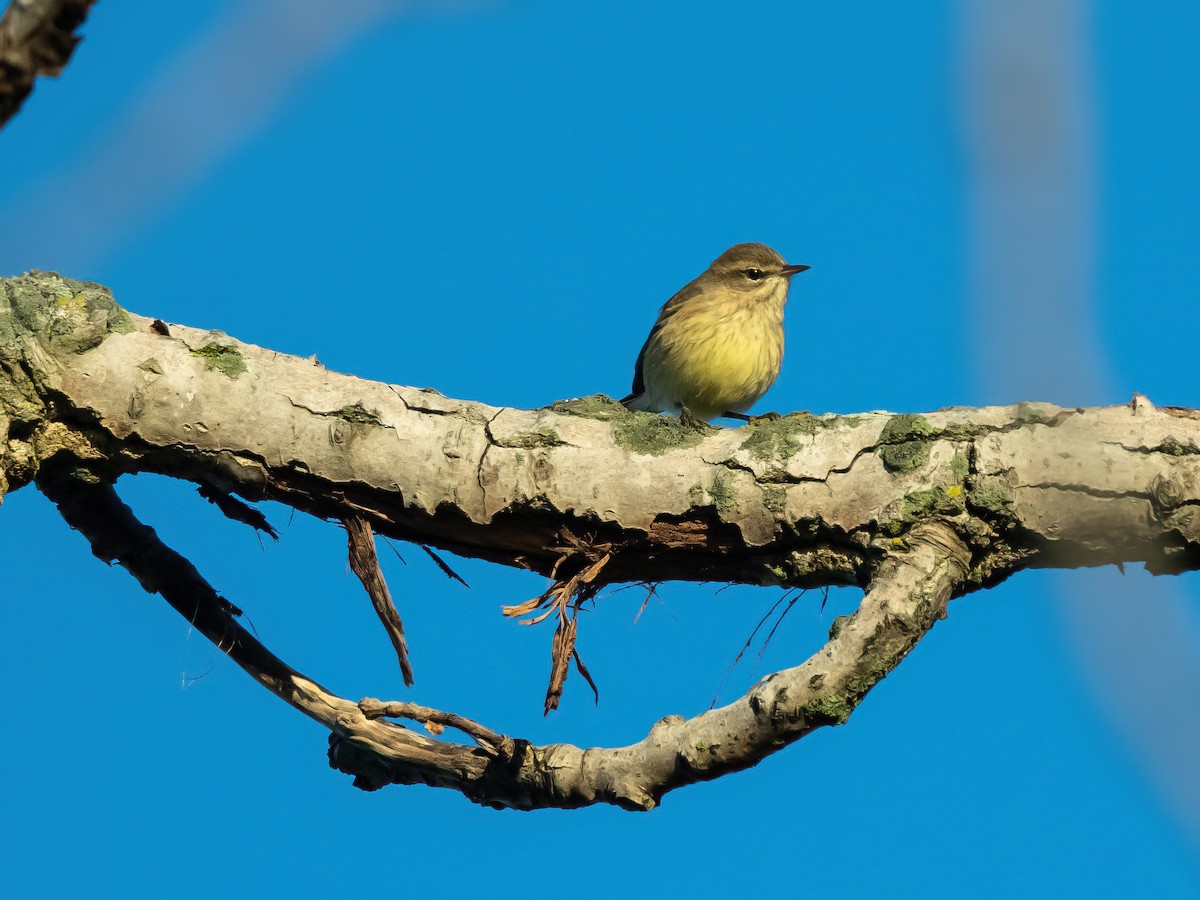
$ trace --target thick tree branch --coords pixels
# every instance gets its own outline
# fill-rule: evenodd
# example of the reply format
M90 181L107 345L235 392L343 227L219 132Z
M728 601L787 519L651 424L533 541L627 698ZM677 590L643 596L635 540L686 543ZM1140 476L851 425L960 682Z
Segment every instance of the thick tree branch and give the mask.
M174 325L168 337L151 330L151 321L125 312L98 286L37 274L0 282L0 407L20 431L6 475L17 486L30 478L30 465L59 449L103 460L110 471L154 471L233 491L252 501L270 498L333 521L360 514L377 533L538 571L565 582L609 553L602 581L714 580L808 587L834 583L864 586L872 567L918 520L948 520L972 550L971 583L985 586L1021 567L1089 565L1145 560L1158 572L1196 567L1200 521L1200 421L1194 411L1127 406L1084 410L1031 403L981 409L948 409L922 415L792 416L700 432L667 418L627 411L604 398L586 398L536 410L503 409L329 372L315 363L239 342L225 335Z
M59 76L81 39L75 33L84 21L94 0L11 0L0 21L0 128L14 115L32 90L35 79L39 76Z
M165 330L122 310L102 287L41 273L0 281L0 494L36 479L104 559L118 559L150 590L160 593L260 683L331 730L330 761L364 788L411 782L453 787L479 803L524 808L610 803L646 810L673 788L743 768L823 724L839 724L944 612L947 599L995 583L1021 568L1145 561L1154 572L1176 572L1200 566L1200 417L1192 410L1156 409L1142 397L1121 408L1062 409L1044 404L906 415L816 416L795 414L734 429L697 430L595 397L538 410L500 409L329 372L312 363L176 324ZM560 624L557 679L574 644L572 603L603 585L626 581L721 580L803 587L850 583L868 588L859 612L836 622L828 644L805 663L764 679L739 701L688 720L668 715L639 743L623 748L536 747L455 715L410 704L350 703L289 668L237 625L234 609L120 504L108 483L130 471L158 471L253 500L271 498L331 520L363 520L379 533L543 572L556 584L522 612L547 603ZM438 742L374 717L393 715L461 729L479 746Z

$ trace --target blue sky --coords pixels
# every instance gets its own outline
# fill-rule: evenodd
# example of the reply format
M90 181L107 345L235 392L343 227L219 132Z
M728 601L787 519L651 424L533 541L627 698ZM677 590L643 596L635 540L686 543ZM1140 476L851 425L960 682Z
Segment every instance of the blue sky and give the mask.
M760 239L813 268L794 283L784 372L762 408L849 412L1048 399L1064 403L1123 403L1135 389L1161 404L1197 405L1190 335L1200 326L1195 290L1200 12L1177 5L1167 14L1099 2L1085 28L1088 269L1083 324L1030 332L1029 343L1099 373L1070 388L993 343L980 318L976 183L964 4L806 4L472 2L449 5L353 0L333 24L324 3L104 0L63 79L40 83L26 108L0 135L0 273L43 267L107 284L130 310L322 360L329 368L500 405L533 406L598 391L621 396L658 305L732 242ZM843 727L818 733L743 774L673 793L649 816L606 808L521 814L478 809L454 793L407 787L364 795L325 764L325 733L254 684L123 572L100 565L33 490L7 496L0 517L6 585L0 627L9 637L0 672L16 707L4 745L0 883L16 894L186 896L304 895L379 886L464 892L480 882L537 896L569 886L577 897L797 886L822 895L1184 894L1200 880L1195 778L1155 768L1200 713L1194 685L1156 683L1157 701L1128 705L1103 677L1114 643L1128 669L1149 668L1161 630L1175 635L1186 665L1196 665L1196 576L1152 580L1143 572L1023 573L1001 587L965 598ZM503 620L498 607L542 592L544 580L465 559L454 562L472 588L445 580L416 547L380 552L409 635L418 686L405 695L390 648L346 563L341 529L269 504L263 508L284 538L265 547L176 481L140 476L118 486L137 512L247 613L262 640L287 661L345 696L410 697L536 741L613 745L639 740L654 719L734 698L763 673L802 661L856 594L809 595L794 607L762 658L725 671L778 590L667 584L635 625L639 591L607 594L581 625L581 652L601 687L600 706L574 677L558 714L541 718L551 632ZM979 361L998 358L1021 370L1041 396L1026 396ZM1101 594L1116 625L1094 636L1091 600ZM1015 288L1047 281L1014 258Z

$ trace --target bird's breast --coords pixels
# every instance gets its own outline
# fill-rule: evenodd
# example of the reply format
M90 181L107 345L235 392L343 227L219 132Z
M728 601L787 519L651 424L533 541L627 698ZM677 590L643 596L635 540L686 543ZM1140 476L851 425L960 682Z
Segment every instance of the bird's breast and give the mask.
M647 389L664 409L686 406L696 416L707 419L729 412L741 412L749 408L773 383L779 373L783 351L782 304L757 304L752 306L703 307L688 311L683 310L664 323L646 360L645 375Z

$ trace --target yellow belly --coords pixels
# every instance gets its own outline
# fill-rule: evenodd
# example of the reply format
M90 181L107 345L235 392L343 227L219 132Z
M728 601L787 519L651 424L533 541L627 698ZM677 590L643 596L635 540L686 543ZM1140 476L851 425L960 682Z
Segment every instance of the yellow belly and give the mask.
M673 411L685 406L696 417L707 420L728 412L744 412L766 392L778 376L783 353L783 331L779 315L773 315L770 307L759 306L747 309L698 312L690 316L678 314L663 324L644 358L644 378L649 399L659 409Z

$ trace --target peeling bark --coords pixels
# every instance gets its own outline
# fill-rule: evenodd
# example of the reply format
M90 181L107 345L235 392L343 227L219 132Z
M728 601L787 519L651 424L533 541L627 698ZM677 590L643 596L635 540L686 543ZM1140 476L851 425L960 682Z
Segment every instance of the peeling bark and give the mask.
M600 395L533 410L498 408L329 372L318 364L180 325L161 326L121 309L101 286L32 272L0 283L0 494L36 481L102 558L119 560L150 591L160 593L255 679L331 730L330 762L370 790L394 782L453 787L479 803L520 808L611 803L630 809L650 809L671 789L742 769L822 725L839 724L942 615L949 599L995 583L1022 568L1144 561L1152 571L1173 574L1200 563L1200 420L1193 410L1157 409L1142 397L1121 408L1067 409L1036 403L981 409L951 408L921 415L787 416L734 429L699 428L625 408ZM340 699L274 657L236 622L236 611L120 503L111 484L134 470L188 479L217 494L276 500L329 520L366 522L374 532L551 575L556 585L541 599L563 624L578 592L629 581L712 580L804 587L849 583L867 589L859 611L836 621L829 643L805 663L765 678L731 705L686 720L668 715L639 743L623 748L537 747L456 715L419 706ZM384 720L399 716L465 732L477 746L432 740ZM565 640L555 668L561 680L573 642Z

